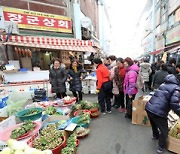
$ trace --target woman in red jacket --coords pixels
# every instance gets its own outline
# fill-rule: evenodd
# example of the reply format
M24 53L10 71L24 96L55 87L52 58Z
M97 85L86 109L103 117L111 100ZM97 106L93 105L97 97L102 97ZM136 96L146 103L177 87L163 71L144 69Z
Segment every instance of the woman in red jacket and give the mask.
M112 90L112 85L109 79L110 73L106 66L102 64L102 60L98 58L95 58L94 61L94 63L97 69L96 71L97 79L97 85L98 97L98 101L100 105L101 111L104 115L105 113L105 111L108 111L106 112L111 113L111 107L110 94ZM105 107L105 102L106 104L106 110Z

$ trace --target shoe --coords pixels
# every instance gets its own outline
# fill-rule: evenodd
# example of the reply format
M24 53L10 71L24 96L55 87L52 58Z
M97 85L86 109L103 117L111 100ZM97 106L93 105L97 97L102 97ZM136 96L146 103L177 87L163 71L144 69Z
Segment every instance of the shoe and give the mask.
M118 112L119 111L121 113L125 112L124 111L124 109L123 108L119 108Z
M107 111L107 113L111 114L111 111Z
M126 113L127 113L127 109L125 108L123 108L123 112Z
M157 154L162 154L165 150L165 148L162 148L159 146L158 145Z
M104 111L100 113L103 113L101 114L105 115L107 113Z

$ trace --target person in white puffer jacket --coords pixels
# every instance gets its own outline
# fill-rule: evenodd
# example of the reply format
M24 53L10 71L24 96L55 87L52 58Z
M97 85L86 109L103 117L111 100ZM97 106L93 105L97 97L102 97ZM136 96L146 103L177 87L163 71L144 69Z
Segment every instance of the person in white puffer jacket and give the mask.
M144 59L144 62L140 64L140 71L139 71L144 80L145 84L144 91L147 92L148 92L150 87L149 86L149 77L152 71L151 66L151 64L150 64L148 59Z

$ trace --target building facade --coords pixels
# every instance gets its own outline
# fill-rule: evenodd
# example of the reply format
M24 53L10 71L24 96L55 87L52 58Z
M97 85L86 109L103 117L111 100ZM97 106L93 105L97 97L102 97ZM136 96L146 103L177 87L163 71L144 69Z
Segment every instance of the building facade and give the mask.
M151 62L160 60L165 52L167 53L167 61L168 61L170 57L174 57L176 53L176 56L177 60L179 60L178 53L180 46L180 17L179 19L180 13L180 1L178 0L154 0L152 1L148 0L145 8L142 14L141 21L140 25L144 25L143 31L142 44L141 44L144 51L144 55L148 55L150 57L151 61Z

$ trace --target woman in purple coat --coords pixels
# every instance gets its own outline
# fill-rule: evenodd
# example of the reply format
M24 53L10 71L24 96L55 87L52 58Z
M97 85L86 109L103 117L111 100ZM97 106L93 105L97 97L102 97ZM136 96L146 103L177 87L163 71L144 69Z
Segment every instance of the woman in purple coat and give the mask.
M135 64L134 63L132 59L128 57L125 59L124 60L124 66L126 70L126 73L124 81L124 92L126 95L126 110L127 108L126 116L124 117L131 118L132 118L132 102L135 98L136 94L137 94L138 90L136 87L136 82L139 70L139 67Z

